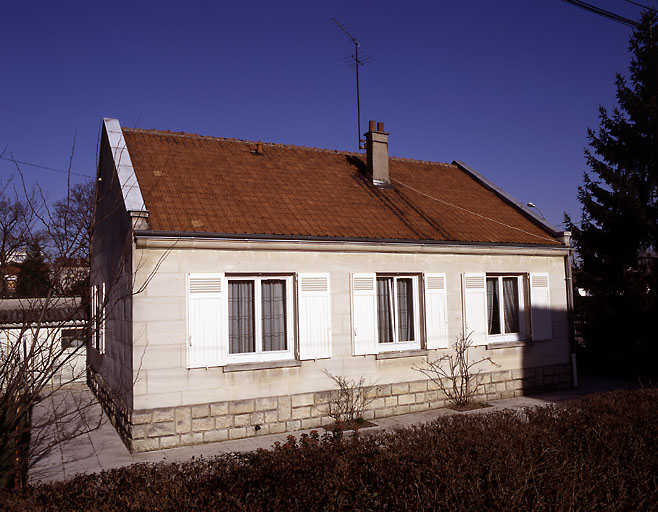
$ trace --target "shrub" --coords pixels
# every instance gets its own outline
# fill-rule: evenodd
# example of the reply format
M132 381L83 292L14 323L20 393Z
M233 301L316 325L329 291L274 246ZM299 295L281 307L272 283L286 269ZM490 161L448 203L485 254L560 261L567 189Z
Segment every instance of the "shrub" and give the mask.
M469 359L469 350L473 343L470 333L465 336L462 332L453 345L454 354L446 354L433 361L427 361L425 366L414 366L413 369L422 373L432 380L446 396L451 403L456 406L467 406L478 392L476 381L478 375L482 372L482 368L475 368L482 363L488 362L497 367L500 366L488 357L473 361Z
M374 400L375 396L370 395L369 392L372 386L366 386L364 377L363 376L357 381L340 376L335 376L325 370L325 374L331 378L338 386L337 390L332 391L326 406L326 415L335 420L336 424L348 423L352 423L363 419L363 414L367 406Z
M7 492L0 494L0 508L25 510L320 510L651 510L658 504L658 423L658 389L648 389L595 395L570 403L531 409L446 417L407 429L364 436L336 437L330 434L291 437L273 449L180 463L139 464L57 483L28 487L23 494Z

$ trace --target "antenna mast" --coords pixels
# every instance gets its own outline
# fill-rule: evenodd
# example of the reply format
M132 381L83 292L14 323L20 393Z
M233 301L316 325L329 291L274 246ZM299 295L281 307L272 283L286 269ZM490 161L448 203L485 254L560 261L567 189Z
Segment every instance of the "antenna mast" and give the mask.
M361 150L365 148L365 140L361 139L360 116L360 103L359 80L359 67L370 61L369 57L366 57L360 61L358 53L360 42L341 25L333 16L331 19L337 26L350 40L355 46L355 53L350 58L354 64L356 72L356 83L357 105L358 148Z

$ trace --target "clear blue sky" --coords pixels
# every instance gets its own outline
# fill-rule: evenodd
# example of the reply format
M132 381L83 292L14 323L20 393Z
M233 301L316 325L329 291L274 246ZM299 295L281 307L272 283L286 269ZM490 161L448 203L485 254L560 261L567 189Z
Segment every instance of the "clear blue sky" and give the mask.
M65 1L5 2L0 23L0 150L18 160L66 170L76 134L72 171L94 176L100 120L104 117L116 117L124 125L352 151L356 150L356 109L354 71L342 63L354 47L328 18L336 17L362 41L360 52L375 59L361 71L362 128L370 118L385 122L391 155L442 162L463 160L522 202L533 201L553 224L561 224L563 210L580 217L577 189L582 180L587 127L598 127L598 107L615 105L614 72L627 73L631 29L558 0L442 1L226 2L125 2ZM20 167L29 181L38 181L52 201L65 195L67 175L24 165ZM599 6L637 20L641 10L624 0L589 0ZM14 164L0 159L1 176L16 174Z

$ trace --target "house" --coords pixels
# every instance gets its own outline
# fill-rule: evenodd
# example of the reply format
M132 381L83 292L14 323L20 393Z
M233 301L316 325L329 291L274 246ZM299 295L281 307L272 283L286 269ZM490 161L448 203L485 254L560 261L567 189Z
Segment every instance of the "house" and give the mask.
M87 316L80 297L66 297L64 298L16 298L0 299L0 360L4 361L8 358L13 358L18 362L27 358L32 371L47 375L52 384L57 386L77 381L84 381L86 373L86 364ZM12 378L11 364L10 369L3 377Z
M560 233L464 163L447 164L388 157L388 137L382 123L370 123L365 154L121 127L116 119L104 119L101 138L94 231L91 248L91 281L96 323L89 355L89 380L131 451L142 451L315 427L329 422L324 405L334 385L327 373L376 384L368 419L445 406L445 398L415 367L449 352L459 333L469 333L474 343L472 357L490 357L499 366L482 366L479 391L487 400L572 385L569 309L569 235Z

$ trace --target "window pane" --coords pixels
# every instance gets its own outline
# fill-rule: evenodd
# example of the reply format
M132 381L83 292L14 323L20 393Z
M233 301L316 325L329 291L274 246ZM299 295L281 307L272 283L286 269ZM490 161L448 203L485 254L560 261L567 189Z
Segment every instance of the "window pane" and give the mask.
M286 322L286 297L285 282L280 280L264 280L262 283L262 325L263 351L287 350Z
M503 282L504 319L506 333L519 333L519 310L518 287L518 277L504 277Z
M499 293L498 288L498 278L486 278L487 290L487 302L488 324L488 334L501 334L500 325Z
M238 353L242 353L255 352L254 327L254 281L229 281L229 353L233 354Z
M393 284L393 278L377 278L377 299L378 321L378 337L379 343L391 343L394 341L393 337L392 314L393 308L392 304L393 296L392 290Z
M398 314L398 342L414 341L414 322L413 299L413 283L412 279L397 279L397 286Z

